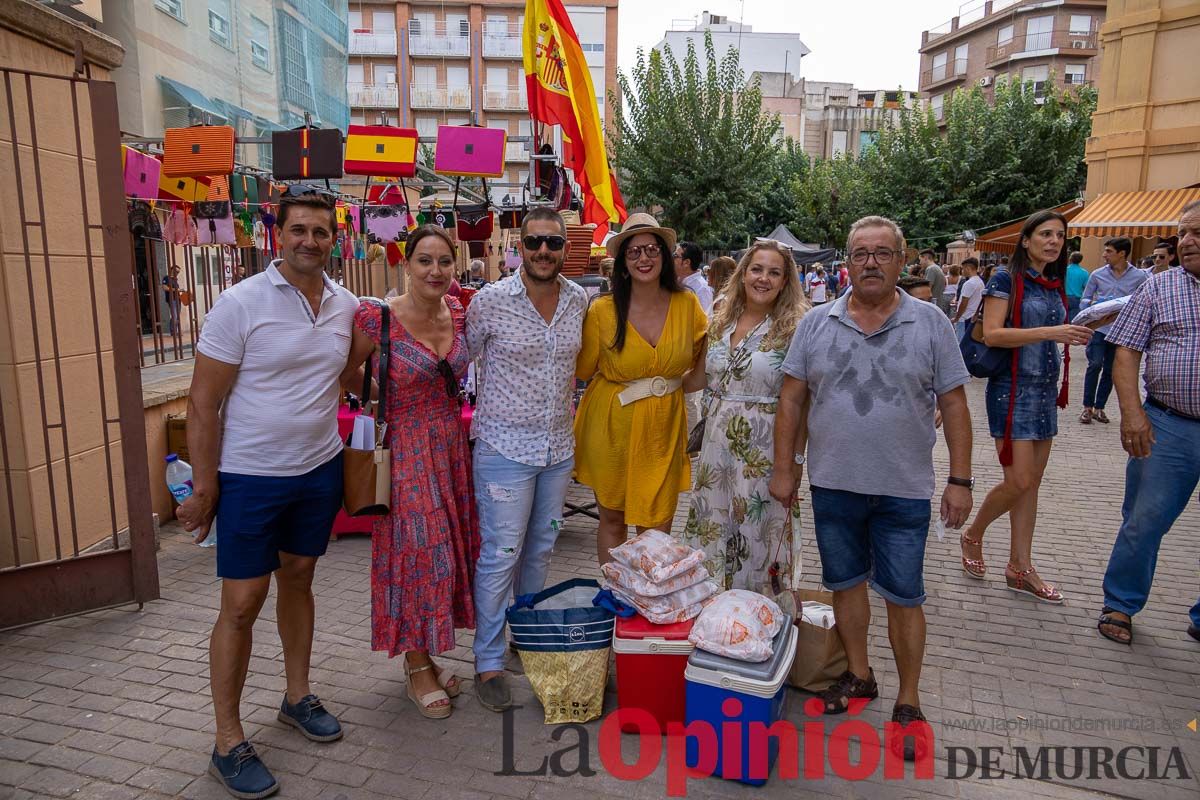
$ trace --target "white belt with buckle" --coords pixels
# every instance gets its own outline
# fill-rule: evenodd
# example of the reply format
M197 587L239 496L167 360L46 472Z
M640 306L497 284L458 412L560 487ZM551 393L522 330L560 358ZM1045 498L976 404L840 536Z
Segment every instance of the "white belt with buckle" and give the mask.
M624 384L626 388L618 394L618 398L623 406L651 396L662 397L679 389L682 385L682 378L667 378L660 376L648 377Z

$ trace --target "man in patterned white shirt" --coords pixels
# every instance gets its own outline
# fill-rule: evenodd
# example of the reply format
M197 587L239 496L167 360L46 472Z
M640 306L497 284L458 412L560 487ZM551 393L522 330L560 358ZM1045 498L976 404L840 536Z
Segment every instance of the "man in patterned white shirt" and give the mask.
M468 305L467 336L472 356L480 361L477 404L472 423L474 481L481 532L481 550L475 577L476 630L474 644L477 696L484 707L500 713L513 704L504 665L506 646L504 613L511 596L539 592L544 586L552 550L562 524L562 511L574 464L573 401L575 362L582 343L582 329L588 303L585 289L559 275L569 251L565 222L556 211L537 207L526 214L521 230L522 264L516 274L484 288Z

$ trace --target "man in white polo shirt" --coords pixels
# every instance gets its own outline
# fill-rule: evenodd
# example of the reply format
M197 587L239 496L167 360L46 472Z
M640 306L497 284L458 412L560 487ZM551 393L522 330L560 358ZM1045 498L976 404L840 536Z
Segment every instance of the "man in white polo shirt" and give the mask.
M311 586L317 558L324 554L342 495L342 447L337 428L339 376L346 365L357 298L324 275L337 232L332 200L306 187L295 187L280 203L275 234L282 253L264 272L244 280L222 293L203 322L188 404L188 444L193 466L193 495L178 508L177 516L202 542L216 517L221 536L217 548L217 575L222 579L221 608L210 639L210 677L217 736L209 770L234 797L264 797L277 791L278 783L255 753L240 724L239 701L248 670L254 624L275 576L278 595L276 613L284 655L287 689L277 717L316 742L341 738L341 726L310 690L308 677L314 622L314 603Z

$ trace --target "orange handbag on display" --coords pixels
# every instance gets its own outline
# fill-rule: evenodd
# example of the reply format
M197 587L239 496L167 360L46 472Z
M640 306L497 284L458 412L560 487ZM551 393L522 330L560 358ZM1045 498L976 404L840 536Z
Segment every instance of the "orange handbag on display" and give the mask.
M169 177L200 177L214 175L227 175L233 172L235 136L232 126L194 126L186 128L169 128L164 133L163 156L163 174Z

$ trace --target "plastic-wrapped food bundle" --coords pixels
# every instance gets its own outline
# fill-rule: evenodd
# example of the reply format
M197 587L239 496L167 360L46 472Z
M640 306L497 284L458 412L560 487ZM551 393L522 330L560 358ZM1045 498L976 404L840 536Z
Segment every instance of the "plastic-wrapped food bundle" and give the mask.
M701 564L691 570L661 582L652 581L636 571L619 562L614 561L601 566L602 573L609 582L627 591L646 597L656 597L669 594L695 585L710 578L707 569Z
M773 639L787 619L778 605L763 595L745 590L730 590L719 595L699 614L688 639L698 648L716 654L750 662L763 662L771 657Z
M623 602L633 607L647 620L656 624L673 624L686 621L698 615L719 591L715 583L707 580L665 595L655 596L647 596L625 591L622 587L614 583L610 587L614 595Z
M692 570L703 561L704 552L679 543L666 533L656 530L649 530L610 550L612 558L655 583L661 583Z
M1131 296L1123 296L1091 305L1079 312L1071 322L1074 324L1097 328L1112 321L1128 303Z

